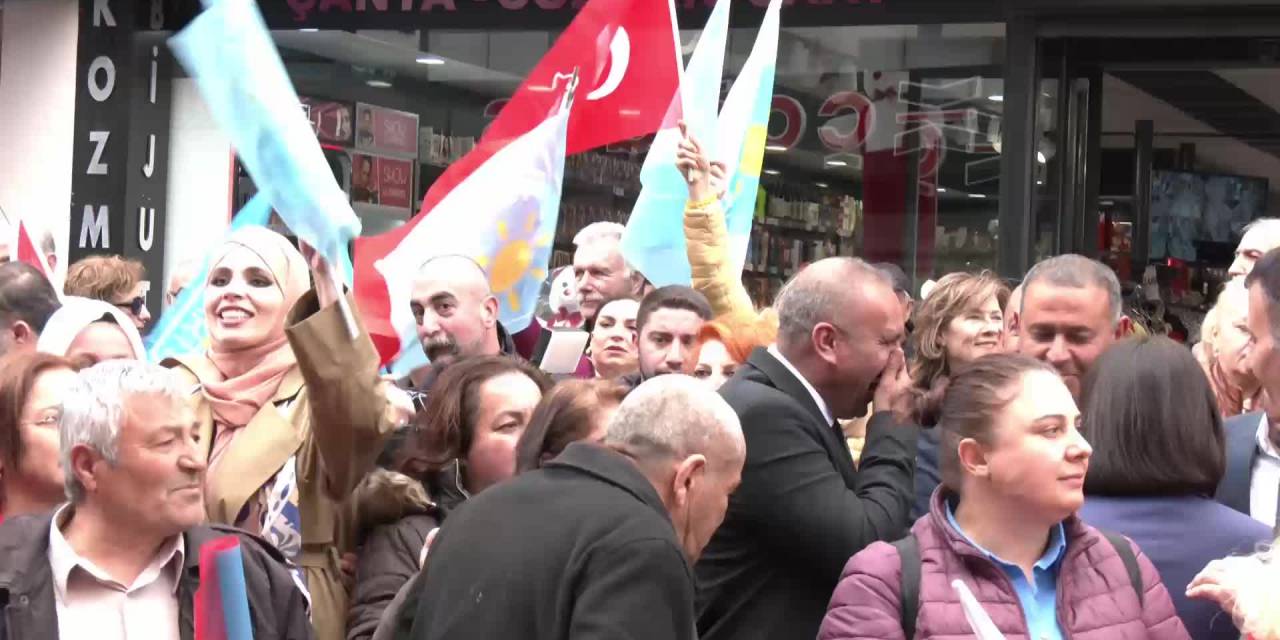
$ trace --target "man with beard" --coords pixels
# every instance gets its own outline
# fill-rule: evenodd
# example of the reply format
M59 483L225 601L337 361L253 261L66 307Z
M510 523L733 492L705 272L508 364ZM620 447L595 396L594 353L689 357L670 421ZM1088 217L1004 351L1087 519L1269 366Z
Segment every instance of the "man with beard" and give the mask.
M756 350L719 391L740 418L748 450L741 485L731 497L726 517L697 564L699 637L705 640L735 639L814 639L842 569L850 557L875 541L899 539L906 530L914 494L913 471L919 430L896 420L910 385L901 346L904 332L903 309L887 276L859 259L843 257L823 259L805 268L783 287L774 304L780 322L776 345ZM856 469L837 420L861 416L870 403L873 407L860 466Z
M486 273L473 259L459 255L447 255L430 259L421 266L414 281L410 302L422 348L434 366L413 372L410 376L413 388L425 393L440 368L462 359L478 356L503 354L516 355L514 342L498 320L499 304L490 287Z

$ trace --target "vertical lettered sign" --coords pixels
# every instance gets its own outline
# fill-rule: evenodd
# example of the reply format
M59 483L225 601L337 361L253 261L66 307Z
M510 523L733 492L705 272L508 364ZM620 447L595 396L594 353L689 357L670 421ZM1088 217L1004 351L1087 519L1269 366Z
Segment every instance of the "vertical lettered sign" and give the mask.
M146 266L149 283L163 283L165 205L172 59L162 41L164 0L80 0L69 244L70 263L92 254L115 254L139 260ZM153 317L158 315L161 302L158 295L146 296ZM160 284L151 285L158 293Z

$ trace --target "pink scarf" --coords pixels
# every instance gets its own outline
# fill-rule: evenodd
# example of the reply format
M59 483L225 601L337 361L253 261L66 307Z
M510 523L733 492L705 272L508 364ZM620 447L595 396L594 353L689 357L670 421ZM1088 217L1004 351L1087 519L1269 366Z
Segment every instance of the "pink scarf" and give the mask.
M216 343L211 343L207 356L221 375L221 380L202 380L203 394L211 407L215 426L209 464L211 473L236 437L265 404L271 401L285 377L296 365L296 359L284 331L288 312L310 286L309 270L303 257L284 237L262 227L249 227L234 233L224 245L221 256L212 262L215 268L232 249L245 248L257 255L266 269L272 274L285 299L277 319L278 327L265 342L252 347L230 350Z

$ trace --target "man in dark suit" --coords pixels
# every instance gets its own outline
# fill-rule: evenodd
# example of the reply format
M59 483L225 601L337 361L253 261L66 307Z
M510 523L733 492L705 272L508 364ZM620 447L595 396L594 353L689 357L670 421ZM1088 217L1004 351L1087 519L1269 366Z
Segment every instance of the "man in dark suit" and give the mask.
M544 466L479 493L450 515L430 549L410 637L416 640L609 638L694 640L694 582L691 566L724 516L729 495L738 484L746 449L737 416L724 400L689 377L675 374L648 380L627 396L608 425L604 444L572 443L561 455Z
M1248 327L1251 339L1245 358L1246 364L1261 383L1264 391L1262 403L1263 412L1241 415L1224 423L1227 443L1227 468L1216 494L1217 500L1272 527L1277 527L1280 511L1280 426L1280 360L1280 345L1276 342L1280 333L1280 250L1272 250L1260 259L1246 277L1245 284L1249 294Z
M780 292L775 305L780 324L776 346L757 350L720 391L740 417L748 451L740 488L730 498L728 515L696 566L699 587L698 628L702 640L815 638L841 570L850 557L874 541L898 539L905 532L914 489L912 479L918 429L898 424L890 411L910 384L904 370L902 309L886 276L854 258L831 258L813 263L793 278ZM860 468L856 469L837 420L862 415L875 397Z

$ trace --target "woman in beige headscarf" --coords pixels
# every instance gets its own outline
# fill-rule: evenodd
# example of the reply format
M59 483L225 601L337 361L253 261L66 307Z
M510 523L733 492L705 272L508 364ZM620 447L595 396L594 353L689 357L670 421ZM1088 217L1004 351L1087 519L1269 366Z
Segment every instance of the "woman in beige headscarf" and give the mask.
M285 238L260 226L236 231L213 255L204 298L210 345L205 353L165 362L189 377L194 386L190 402L198 414L200 439L210 460L206 481L206 506L211 521L242 527L271 541L301 569L294 575L310 596L317 639L336 640L343 637L348 596L343 582L342 555L352 551L351 492L373 466L386 434L407 417L407 402L378 377L378 358L364 329L351 341L336 303L338 294L323 259L311 258L317 291L308 293L312 280L307 261Z

